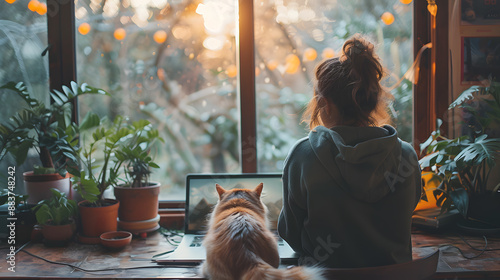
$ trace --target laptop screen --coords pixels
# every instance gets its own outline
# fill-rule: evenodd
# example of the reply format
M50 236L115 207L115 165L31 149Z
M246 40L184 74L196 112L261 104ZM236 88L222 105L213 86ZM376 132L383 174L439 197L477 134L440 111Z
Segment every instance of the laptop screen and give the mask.
M188 174L186 180L186 208L185 233L201 233L206 232L207 228L209 214L218 200L218 195L215 187L216 183L227 189L240 188L253 189L259 184L263 182L264 186L261 198L263 202L268 208L268 217L272 231L277 229L277 222L282 206L282 186L281 173L273 173L271 174L266 173L262 174Z

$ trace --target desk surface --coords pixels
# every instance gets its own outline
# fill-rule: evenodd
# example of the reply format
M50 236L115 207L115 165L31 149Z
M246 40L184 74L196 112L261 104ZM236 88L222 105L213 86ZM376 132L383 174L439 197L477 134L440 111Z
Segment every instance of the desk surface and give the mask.
M159 233L155 233L144 239L135 237L130 245L120 251L110 251L98 245L85 245L77 243L71 243L68 247L56 248L49 248L40 243L29 244L25 250L48 260L66 263L96 272L85 272L64 265L52 264L29 255L22 251L17 254L15 272L7 271L8 265L5 261L0 262L0 277L9 279L42 278L52 279L58 277L63 279L80 278L106 279L117 278L152 279L158 278L169 279L201 279L196 276L196 267L169 267L159 266L148 261L153 255L172 250L175 246L169 243L166 237ZM448 244L458 246L466 256L474 256L480 253L470 247L461 239L459 235L452 232L444 233L427 233L414 231L412 235L414 257L425 256L435 248L440 247L440 260L435 278L449 278L454 279L472 277L500 277L500 250L486 251L478 257L473 259L467 259L462 256L457 248L442 245ZM465 240L474 247L483 249L485 245L483 237L464 236ZM488 237L488 244L487 249L500 249L500 237ZM99 269L120 268L132 268L136 269L125 270L94 271ZM0 251L0 256L6 257L8 252L5 243ZM145 266L149 268L136 268Z

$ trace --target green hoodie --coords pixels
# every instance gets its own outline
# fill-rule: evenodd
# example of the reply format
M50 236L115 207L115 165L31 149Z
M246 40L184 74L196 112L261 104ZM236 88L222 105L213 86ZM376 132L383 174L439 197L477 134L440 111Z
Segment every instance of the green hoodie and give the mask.
M412 146L398 138L395 130L392 126L376 127L351 127L343 126L330 129L319 126L305 138L297 142L288 155L283 172L283 185L284 191L283 208L279 218L278 229L280 236L288 242L295 251L302 255L298 263L309 265L317 264L327 267L363 267L385 265L406 262L412 260L411 239L411 219L412 213L421 196L421 173L416 154Z

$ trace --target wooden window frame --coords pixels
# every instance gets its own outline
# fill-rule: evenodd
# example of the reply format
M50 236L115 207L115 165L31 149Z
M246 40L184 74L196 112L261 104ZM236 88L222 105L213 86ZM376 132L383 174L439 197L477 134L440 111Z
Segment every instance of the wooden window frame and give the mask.
M449 30L448 13L448 8L449 0L436 0L438 11L434 20L427 9L428 1L413 1L413 22L414 58L423 45L432 41L433 45L431 49L423 53L420 65L420 72L418 83L413 86L413 145L418 154L420 151L419 145L425 141L436 128L436 118L445 118L450 100L449 95L449 58L448 35ZM448 126L446 122L441 126L441 130L445 136L448 130Z

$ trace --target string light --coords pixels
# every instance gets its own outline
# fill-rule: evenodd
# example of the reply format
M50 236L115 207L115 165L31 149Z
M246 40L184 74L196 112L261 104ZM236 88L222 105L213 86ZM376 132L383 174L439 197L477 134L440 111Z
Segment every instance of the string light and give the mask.
M163 30L159 30L154 33L153 38L156 43L160 44L164 42L166 42L165 41L167 37L167 33Z
M126 37L126 33L125 29L121 28L119 28L114 31L114 38L118 40L122 40Z
M4 0L9 4L11 4L15 2L17 0Z
M394 21L395 19L393 14L389 12L386 12L382 14L381 19L384 23L384 24L389 25L391 25Z
M237 69L235 65L231 65L227 67L226 72L227 76L231 78L233 78L237 76Z
M85 23L80 24L78 28L79 33L83 35L84 35L88 34L91 29L91 27L89 23L83 22Z
M31 0L28 4L28 9L33 12L35 12L36 11L39 4L39 2L35 0Z
M411 0L401 0L399 1L403 4L409 4L413 1Z
M322 57L325 59L333 58L335 55L335 51L333 49L329 48L325 48L322 53Z
M38 2L37 6L36 7L36 12L40 15L42 15L46 14L47 11L47 7L45 3Z
M316 59L317 57L317 53L315 49L313 48L306 48L304 52L304 61L312 61Z
M300 66L300 59L294 54L289 54L286 58L286 72L290 74L293 74L297 72Z

